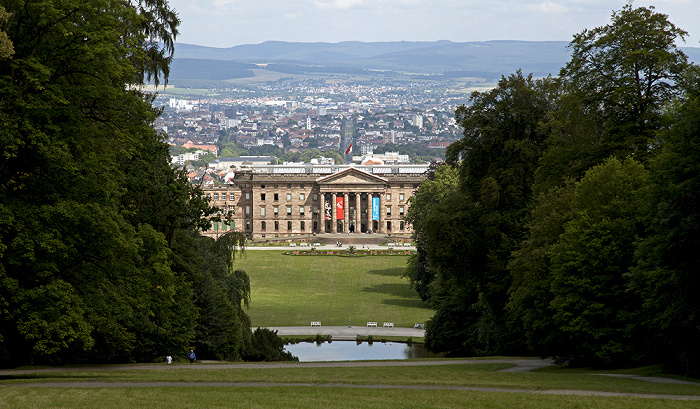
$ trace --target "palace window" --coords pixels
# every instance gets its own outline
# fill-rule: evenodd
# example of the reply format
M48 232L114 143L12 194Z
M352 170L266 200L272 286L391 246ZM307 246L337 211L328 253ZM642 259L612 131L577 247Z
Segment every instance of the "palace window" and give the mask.
M250 200L250 193L248 192L245 193L245 198L246 200Z
M273 195L273 199L274 201L278 201L279 200L279 196L278 193L274 193Z
M392 225L391 221L387 221L387 231L391 231L392 227Z
M279 223L280 222L276 221L274 223L274 230L277 231L279 230Z
M251 224L250 222L246 222L246 230L249 231L251 230Z
M245 206L245 214L246 216L250 216L250 206Z
M291 216L292 212L292 206L287 206L287 215L290 216Z
M266 223L267 222L263 221L261 223L261 230L264 231L266 230Z
M386 207L386 212L387 216L390 216L391 214L391 207L389 206Z
M266 215L266 207L264 206L260 208L260 216L263 217Z
M265 201L266 197L265 193L261 193L260 195L260 199L261 201Z
M402 216L404 215L404 206L400 206L399 209L399 215Z
M300 229L301 231L305 231L305 221L301 221L300 224Z
M305 208L304 206L300 206L300 215L303 216L305 215Z
M292 195L291 193L287 193L287 201L291 201L292 199Z
M273 208L273 212L274 216L278 216L279 212L279 208L278 206L274 206Z
M293 222L289 221L287 223L287 230L290 231L292 230L292 223Z
M404 201L404 194L402 193L400 194L399 195L399 201Z
M302 193L300 195L300 200L303 201L305 200L305 195L306 194Z
M405 228L404 223L403 221L400 221L400 229L402 232Z
M318 201L318 193L314 193L313 195L313 199L314 201Z
M261 184L261 189L265 189L265 184Z
M214 201L218 201L219 199L219 195L218 193L214 193L213 198Z
M389 192L386 196L386 200L389 201L391 200L391 195Z

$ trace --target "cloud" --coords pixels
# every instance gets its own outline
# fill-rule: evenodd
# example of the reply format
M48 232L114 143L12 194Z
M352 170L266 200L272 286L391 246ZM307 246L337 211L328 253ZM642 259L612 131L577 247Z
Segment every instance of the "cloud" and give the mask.
M315 3L316 7L323 9L340 9L344 10L360 6L364 3L364 0L316 0Z
M559 4L549 1L551 2L544 2L537 5L538 10L544 13L551 14L563 14L569 12L570 10L569 8L561 4Z
M232 8L236 6L241 4L241 0L212 0L212 6L215 8Z

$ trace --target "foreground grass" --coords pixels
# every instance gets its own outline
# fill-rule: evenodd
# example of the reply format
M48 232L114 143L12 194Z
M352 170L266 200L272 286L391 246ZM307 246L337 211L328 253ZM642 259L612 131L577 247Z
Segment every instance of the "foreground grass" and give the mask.
M0 377L0 408L79 408L98 407L102 409L139 407L200 408L238 407L269 408L285 407L298 408L339 406L351 408L370 407L395 408L432 407L456 408L463 407L488 408L687 408L700 406L699 401L678 401L629 397L609 397L524 394L522 390L578 390L649 394L700 395L700 386L658 384L629 379L602 377L587 371L546 370L533 373L506 373L497 371L508 366L503 364L479 364L440 366L320 368L307 368L290 363L282 368L247 369L243 368L219 368L215 365L178 365L167 367L154 365L153 369L139 370L92 370L76 372L56 372L24 376ZM31 382L96 382L184 382L193 384L210 382L253 383L242 386L224 386L174 387L152 386L109 388L61 388L21 386L16 384ZM514 392L494 392L414 389L362 388L340 388L338 384L363 385L397 385L512 389ZM280 384L280 386L255 386L263 382ZM303 383L309 386L289 386L288 383Z
M219 387L179 388L146 388L114 389L49 389L35 388L9 391L0 397L0 406L4 408L42 409L47 408L69 408L73 409L94 408L106 409L121 408L165 408L174 409L197 408L326 408L332 407L401 409L406 408L529 408L550 409L573 408L594 408L619 409L633 407L637 409L666 408L670 409L698 407L696 402L668 401L653 399L589 397L585 396L548 396L514 393L497 393L443 390L437 391L415 390L361 390L342 388L282 387L272 388L223 388Z
M407 256L373 256L352 258L331 256L290 256L278 251L248 250L236 263L236 268L247 271L251 281L252 299L249 312L253 326L307 326L312 321L321 321L324 326L348 325L348 319L354 325L364 325L367 321L386 322L394 322L395 326L412 327L416 323L424 323L433 313L410 286L408 280L401 277L407 261Z

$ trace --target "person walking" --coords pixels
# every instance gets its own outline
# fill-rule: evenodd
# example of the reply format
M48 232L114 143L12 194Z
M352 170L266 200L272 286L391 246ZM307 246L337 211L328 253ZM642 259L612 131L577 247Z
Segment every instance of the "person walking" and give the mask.
M196 361L196 356L193 349L191 349L187 356L188 356L190 363L192 363Z

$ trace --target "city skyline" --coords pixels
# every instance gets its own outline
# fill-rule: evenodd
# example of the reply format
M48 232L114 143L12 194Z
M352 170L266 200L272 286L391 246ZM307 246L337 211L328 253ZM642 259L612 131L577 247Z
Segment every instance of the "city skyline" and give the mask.
M519 0L495 0L487 2L472 0L290 0L272 3L268 0L170 0L170 5L179 15L182 21L176 42L222 48L245 44L256 44L268 41L308 42L377 41L427 41L448 40L458 42L500 40L548 41L570 41L573 35L584 30L608 24L613 10L619 10L629 1L623 0ZM657 1L634 1L634 7L654 5L657 12L666 14L671 22L689 33L684 46L700 47L700 25L696 22L700 11L700 3L692 0L661 0Z

